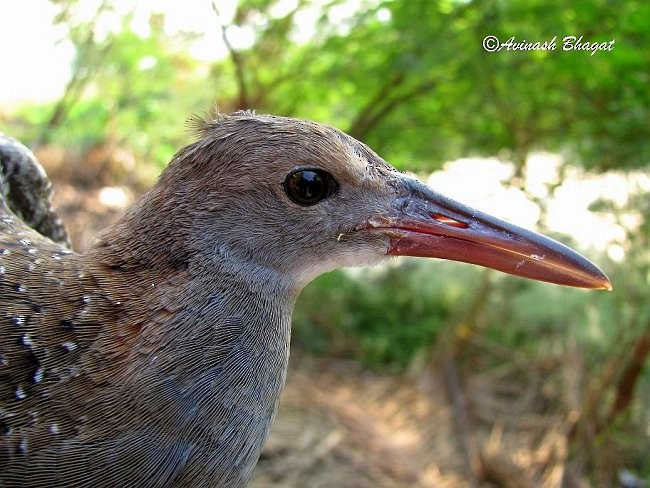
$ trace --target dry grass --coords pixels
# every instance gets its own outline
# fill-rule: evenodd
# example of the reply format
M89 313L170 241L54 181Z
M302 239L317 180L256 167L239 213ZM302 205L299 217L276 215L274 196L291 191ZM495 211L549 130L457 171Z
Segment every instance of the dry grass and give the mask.
M425 378L398 377L366 372L354 363L301 357L293 361L278 418L256 471L252 487L455 487L496 486L513 487L560 486L566 457L566 442L562 422L553 415L539 413L540 398L530 387L518 386L503 379L503 371L491 371L473 376L467 381L464 393L473 428L472 437L478 448L480 470L477 474L470 469L463 439L459 438L441 374L434 373Z

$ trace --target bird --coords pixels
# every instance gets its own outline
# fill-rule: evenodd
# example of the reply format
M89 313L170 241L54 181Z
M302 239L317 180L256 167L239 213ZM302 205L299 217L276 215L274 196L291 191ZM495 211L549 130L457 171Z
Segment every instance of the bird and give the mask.
M249 481L276 414L287 370L292 310L301 289L315 277L339 267L377 264L395 256L416 256L461 261L536 280L589 289L611 289L610 281L596 265L562 244L458 203L388 164L369 147L337 129L316 122L250 112L238 112L195 119L196 139L177 153L151 189L121 218L100 233L92 247L82 255L41 235L24 223L2 200L0 210L0 486L65 487L131 486L148 487L243 487Z

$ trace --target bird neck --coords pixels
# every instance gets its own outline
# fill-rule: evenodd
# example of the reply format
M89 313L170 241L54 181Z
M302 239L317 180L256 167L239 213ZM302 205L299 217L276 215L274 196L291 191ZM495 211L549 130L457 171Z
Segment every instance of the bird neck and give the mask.
M250 475L268 434L276 412L288 365L291 315L298 291L295 285L272 269L256 265L216 242L219 252L182 254L173 250L185 247L167 242L168 246L160 246L160 240L145 240L131 231L135 228L127 221L118 224L106 233L99 244L87 256L87 267L105 298L118 312L117 335L112 331L104 344L111 352L116 337L127 343L127 347L118 348L122 357L111 356L111 362L121 364L124 370L112 380L121 382L124 397L134 415L141 417L141 429L168 430L176 436L182 435L206 467L212 469L211 478L217 479L232 470L239 470L237 477L246 478Z
M230 372L227 366L234 369L258 356L278 363L272 370L262 370L269 374L284 375L288 353L291 315L299 289L293 282L273 269L256 264L228 248L215 243L215 251L205 255L199 253L183 254L173 250L186 248L172 243L162 247L159 240L150 240L147 246L122 223L107 232L100 243L85 256L86 266L107 301L113 304L114 316L120 317L116 325L128 330L132 336L131 349L146 353L149 359L156 356L162 371L172 370L181 372L188 382L191 376L201 374L201 367L190 360L201 357L200 364L210 367L217 366L226 374ZM164 366L160 362L164 356L170 358L170 365ZM238 360L234 363L225 361L231 357ZM128 362L136 364L135 358L131 357Z

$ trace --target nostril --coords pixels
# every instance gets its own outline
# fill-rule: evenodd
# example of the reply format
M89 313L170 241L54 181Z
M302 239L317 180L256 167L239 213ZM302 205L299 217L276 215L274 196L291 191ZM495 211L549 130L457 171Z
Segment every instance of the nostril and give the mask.
M429 215L438 222L442 224L454 227L461 228L466 228L470 226L467 223L459 221L450 217L437 213L433 213Z

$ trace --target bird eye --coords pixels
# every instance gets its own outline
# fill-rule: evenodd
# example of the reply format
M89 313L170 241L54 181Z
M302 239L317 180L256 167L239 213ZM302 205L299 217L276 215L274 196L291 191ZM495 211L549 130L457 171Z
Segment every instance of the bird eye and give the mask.
M324 171L317 169L299 169L288 174L285 180L284 185L285 191L291 200L300 205L309 206L316 204L334 194L338 191L339 185L330 174Z

